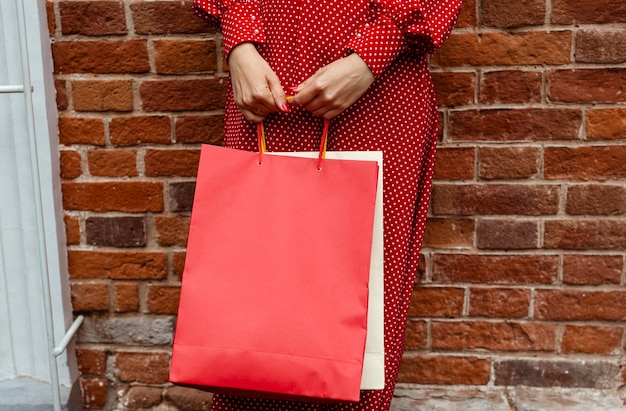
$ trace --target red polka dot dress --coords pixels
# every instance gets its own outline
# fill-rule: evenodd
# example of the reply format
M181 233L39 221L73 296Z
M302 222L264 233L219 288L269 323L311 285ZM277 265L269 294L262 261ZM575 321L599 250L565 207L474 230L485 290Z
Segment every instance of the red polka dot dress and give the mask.
M429 71L427 55L441 45L454 26L462 0L234 0L195 0L195 11L212 24L220 26L223 34L225 54L241 42L254 42L259 52L277 74L284 89L297 86L322 67L353 52L359 53L377 79L360 99L330 122L328 150L382 150L384 161L385 324L386 389L373 391L362 391L360 403L325 405L214 395L213 411L281 411L320 410L381 411L389 409L402 357L408 306L416 273L431 189L438 120L435 96ZM292 107L289 113L272 113L265 121L268 151L314 151L318 149L324 120L299 107ZM225 125L225 146L257 151L256 125L247 121L233 102L232 90L229 86Z

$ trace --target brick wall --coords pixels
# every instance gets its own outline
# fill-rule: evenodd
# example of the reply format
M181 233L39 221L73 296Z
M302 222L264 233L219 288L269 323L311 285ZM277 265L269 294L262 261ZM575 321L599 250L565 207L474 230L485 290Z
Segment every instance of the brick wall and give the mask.
M626 345L622 320L626 317L625 269L626 229L626 72L626 4L621 0L466 0L457 30L431 61L441 109L440 145L430 220L428 224L423 259L412 301L401 382L443 385L519 385L615 388L623 383L622 359ZM220 144L226 70L219 36L192 14L189 0L161 1L103 0L48 0L49 27L52 38L59 117L60 150L72 301L75 312L87 316L77 342L84 406L93 409L134 409L168 405L179 410L207 408L209 397L167 384L168 365L200 143Z

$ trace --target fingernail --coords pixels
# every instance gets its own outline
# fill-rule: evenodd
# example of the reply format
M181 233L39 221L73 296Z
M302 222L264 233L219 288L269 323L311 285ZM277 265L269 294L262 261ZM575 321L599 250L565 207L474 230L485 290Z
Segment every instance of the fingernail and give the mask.
M286 87L286 90L293 92L299 91L299 86L289 86L291 87Z
M282 107L283 111L288 112L290 112L290 109L288 104L287 103L283 103L281 107Z

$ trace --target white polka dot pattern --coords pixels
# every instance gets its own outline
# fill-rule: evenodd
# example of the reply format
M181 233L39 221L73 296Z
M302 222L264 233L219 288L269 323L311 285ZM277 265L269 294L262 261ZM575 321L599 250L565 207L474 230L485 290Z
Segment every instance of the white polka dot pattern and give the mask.
M298 85L325 65L354 51L364 59L377 78L370 88L357 102L331 121L328 150L382 150L384 155L385 303L386 389L377 391L362 391L360 403L324 405L215 395L213 411L319 411L323 410L380 411L389 409L402 357L407 313L418 263L430 195L437 133L437 108L426 55L441 45L452 29L461 6L461 0L271 0L229 1L195 0L196 11L210 23L221 24L226 53L241 42L252 41L279 77L284 88ZM265 123L269 151L313 151L317 149L324 121L299 107L293 107L290 113L274 113L267 117ZM224 145L240 149L256 151L256 126L245 119L233 102L232 89L228 88Z

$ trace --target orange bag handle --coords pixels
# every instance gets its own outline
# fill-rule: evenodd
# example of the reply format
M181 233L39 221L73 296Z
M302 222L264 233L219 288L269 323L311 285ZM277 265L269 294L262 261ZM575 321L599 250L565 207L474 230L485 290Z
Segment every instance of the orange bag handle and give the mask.
M317 170L321 172L321 166L322 160L326 157L327 145L328 134L329 128L329 120L324 118L324 125L319 152L317 164ZM261 165L262 163L263 155L267 150L266 142L265 133L263 122L259 122L257 125L257 135L259 151L259 159L258 164Z

